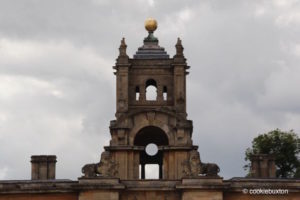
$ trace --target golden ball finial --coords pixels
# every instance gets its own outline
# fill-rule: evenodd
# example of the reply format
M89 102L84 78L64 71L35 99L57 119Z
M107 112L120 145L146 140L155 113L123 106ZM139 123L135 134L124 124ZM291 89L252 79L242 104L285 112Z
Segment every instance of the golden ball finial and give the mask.
M150 32L152 32L156 30L157 28L157 22L156 20L152 18L148 18L147 20L146 18L145 25L145 29Z

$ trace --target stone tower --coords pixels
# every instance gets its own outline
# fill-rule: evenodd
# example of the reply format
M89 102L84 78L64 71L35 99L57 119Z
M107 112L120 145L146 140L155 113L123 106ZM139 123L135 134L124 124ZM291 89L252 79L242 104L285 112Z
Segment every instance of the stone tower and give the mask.
M183 52L183 47L179 37L176 44L176 54L171 58L163 48L159 46L158 39L153 35L158 25L154 19L148 19L145 24L145 27L148 32L148 36L144 39L143 44L132 58L127 55L126 50L127 46L123 37L119 50L119 55L114 66L116 79L116 119L110 122L110 128L111 138L109 146L104 146L105 150L101 155L101 159L99 163L85 165L82 170L85 179L90 178L116 178L126 185L130 181L137 181L129 183L137 186L147 184L140 182L147 178L147 166L151 166L156 170L158 185L164 183L161 181L176 181L169 184L175 184L178 180L194 178L206 176L222 180L218 177L219 167L215 164L209 164L201 163L197 145L193 145L192 138L192 134L193 128L192 121L187 119L186 104L186 78L189 67L186 62ZM174 197L170 199L179 199L179 193L173 193ZM149 95L149 88L152 88L152 96ZM127 196L126 192L122 192L122 197ZM141 195L137 195L141 197L135 199L145 199Z
M145 178L145 165L150 164L157 164L159 167L159 179L178 179L182 178L183 174L182 162L188 158L188 152L198 148L192 144L192 121L187 120L186 107L186 77L188 68L183 53L183 48L179 38L176 45L176 54L172 59L158 44L158 39L154 37L153 32L156 28L156 23L150 26L148 21L146 25L149 35L144 40L144 45L140 47L132 59L129 58L126 53L126 45L124 39L121 42L120 49L120 54L114 67L116 78L117 87L116 104L117 102L116 120L111 121L110 128L112 138L109 146L104 148L110 152L113 159L119 165L118 170L120 179L134 179ZM154 144L158 146L158 151L156 155L151 156L146 153L145 149L148 144ZM156 94L152 95L150 101L147 92L151 86L156 90Z

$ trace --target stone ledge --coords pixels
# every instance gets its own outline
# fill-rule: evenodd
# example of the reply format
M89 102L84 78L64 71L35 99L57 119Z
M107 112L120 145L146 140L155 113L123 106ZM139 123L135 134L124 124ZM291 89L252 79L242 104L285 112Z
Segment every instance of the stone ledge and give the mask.
M102 177L98 176L100 177L91 178L87 178L83 177L78 178L79 182L79 184L100 184L115 185L120 183L120 179L118 178Z
M176 186L176 189L182 189L186 190L188 189L207 190L222 190L226 188L228 184L224 184L223 182L223 178L221 177L208 177L202 176L204 177L190 178L183 178L181 182L181 183Z
M75 186L78 189L88 190L103 189L117 189L115 190L125 189L125 187L124 185L120 183L120 179L118 178L100 177L91 178L87 178L81 177L83 178L79 178L79 184Z
M154 190L159 191L157 190L164 191L173 191L176 189L176 185L181 182L178 180L138 180L125 180L120 182L126 186L127 191L128 190L133 190L135 191L140 190L145 191Z
M68 193L77 192L74 188L74 186L78 184L78 181L64 180L19 180L15 181L0 181L0 194L8 194L29 193Z
M223 182L223 178L221 177L213 177L201 176L203 177L189 178L183 178L182 180L182 184L185 185L205 185L209 184L207 185L216 184L222 184Z

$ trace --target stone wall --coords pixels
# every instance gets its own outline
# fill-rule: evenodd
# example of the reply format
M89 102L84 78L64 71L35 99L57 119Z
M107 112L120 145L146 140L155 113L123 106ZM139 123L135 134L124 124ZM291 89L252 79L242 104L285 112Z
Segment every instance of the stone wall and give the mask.
M230 192L225 192L223 196L223 200L299 200L300 198L300 193L293 193L286 195L252 195L240 193Z
M9 194L1 195L0 193L0 200L78 200L78 195L77 193L59 194L51 194L44 193L40 194Z
M0 181L0 200L90 200L178 200L300 200L300 180L294 179L263 179L235 178L225 181L221 178L210 178L204 177L200 178L176 180L128 180L124 181L117 179L99 178L86 179L83 178L78 181L58 180L54 181ZM269 189L288 189L288 194L267 195L249 194L250 189L260 189L258 188ZM245 194L245 188L248 191Z

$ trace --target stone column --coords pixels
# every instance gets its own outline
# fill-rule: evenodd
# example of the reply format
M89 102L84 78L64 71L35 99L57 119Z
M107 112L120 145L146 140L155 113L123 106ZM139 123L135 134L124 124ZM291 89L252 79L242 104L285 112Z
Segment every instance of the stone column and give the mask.
M121 66L123 67L119 67L117 73L117 102L116 100L117 106L116 104L117 111L118 113L127 112L128 110L128 95L129 90L128 85L128 66Z
M158 85L157 90L157 101L159 102L163 102L163 90L162 86Z
M162 164L159 164L159 179L162 179L163 177L163 173Z
M174 101L176 108L176 110L180 113L184 115L186 115L186 94L185 75L185 65L179 65L179 64L174 66L174 86L173 90Z
M145 179L145 164L141 164L141 179Z
M146 98L146 90L145 85L141 85L140 88L140 95L139 99L141 102L145 102Z

